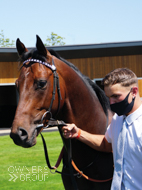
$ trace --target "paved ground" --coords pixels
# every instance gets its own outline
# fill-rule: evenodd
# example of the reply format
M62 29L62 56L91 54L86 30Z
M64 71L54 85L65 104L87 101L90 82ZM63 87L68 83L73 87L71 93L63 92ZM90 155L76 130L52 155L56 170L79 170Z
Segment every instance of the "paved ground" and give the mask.
M9 135L10 133L10 129L8 128L0 128L0 136ZM51 127L53 128L44 129L43 132L48 132L57 131L59 129L56 127Z

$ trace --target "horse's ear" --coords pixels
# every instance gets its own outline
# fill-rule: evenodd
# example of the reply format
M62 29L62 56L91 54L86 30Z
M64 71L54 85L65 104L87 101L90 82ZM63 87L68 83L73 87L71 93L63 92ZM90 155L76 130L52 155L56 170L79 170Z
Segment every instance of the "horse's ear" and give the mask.
M39 53L48 59L50 59L51 55L47 49L46 48L42 41L38 35L36 35L37 38L36 47Z
M22 54L28 51L24 44L21 42L19 38L16 40L16 46L19 56L22 56Z
M47 50L42 41L38 35L36 35L37 39L36 45L37 49L41 55L45 56L46 58L47 54Z

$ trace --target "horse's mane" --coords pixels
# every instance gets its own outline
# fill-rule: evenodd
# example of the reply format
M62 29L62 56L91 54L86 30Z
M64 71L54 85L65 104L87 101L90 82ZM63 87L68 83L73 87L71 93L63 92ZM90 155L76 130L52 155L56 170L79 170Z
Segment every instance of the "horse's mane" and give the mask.
M69 66L78 73L81 78L83 78L83 79L87 85L88 87L88 83L90 88L90 85L95 92L101 104L106 115L108 114L107 111L108 113L108 109L110 109L110 106L109 101L104 92L101 88L88 77L82 74L78 68L73 64L70 62L69 62L61 57L60 56L58 53L51 49L48 49L48 50L51 54L55 56L59 59L61 60Z
M75 71L83 80L88 87L89 88L95 92L99 100L106 115L108 114L108 109L110 109L110 106L109 101L104 92L101 88L88 77L82 74L76 66L70 62L69 62L63 58L56 52L52 49L48 49L48 50L51 54L52 55L56 56L59 59L65 63ZM22 62L31 57L37 59L39 59L43 61L46 61L46 58L40 54L39 54L38 50L31 50L31 51L24 53L20 59L20 62Z
M80 77L83 78L83 79L87 86L89 86L89 89L91 86L93 90L96 94L101 104L106 115L108 115L108 109L110 109L110 106L109 101L104 92L101 88L88 77L84 75L79 71L77 67L74 66L76 65L74 65L61 57L59 58L68 65L79 74Z

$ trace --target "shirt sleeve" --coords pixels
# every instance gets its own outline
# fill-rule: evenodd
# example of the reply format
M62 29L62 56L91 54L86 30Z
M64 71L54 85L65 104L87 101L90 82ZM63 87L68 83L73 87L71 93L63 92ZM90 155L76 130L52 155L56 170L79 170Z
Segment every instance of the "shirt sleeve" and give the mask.
M114 129L113 131L116 121L117 116L118 118L117 114L114 114L114 115L111 122L106 131L105 136L106 140L110 143L112 143L114 134L113 135L114 131Z
M110 143L112 143L111 132L111 124L110 124L107 129L107 130L105 134L105 139Z

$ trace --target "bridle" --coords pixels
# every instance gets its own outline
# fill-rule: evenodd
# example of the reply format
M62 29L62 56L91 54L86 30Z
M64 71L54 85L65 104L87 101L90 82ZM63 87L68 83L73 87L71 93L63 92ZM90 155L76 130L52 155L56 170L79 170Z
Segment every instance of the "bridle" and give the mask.
M52 60L52 65L49 64L49 63L36 59L31 59L25 60L23 63L23 67L26 63L30 62L43 64L53 72L54 81L53 82L53 88L52 97L49 108L48 109L43 115L41 119L41 123L37 125L36 129L42 128L46 128L51 127L58 126L58 128L66 125L67 124L62 121L54 120L52 117L52 113L51 111L53 103L55 99L56 90L57 88L58 98L58 108L56 114L57 115L60 109L60 102L62 99L60 90L59 79L54 62L53 57ZM42 138L44 149L45 154L46 162L50 170L54 169L55 171L56 172L62 174L69 175L71 176L71 180L73 184L74 189L78 189L75 181L74 176L78 176L82 177L82 176L86 179L95 182L106 182L111 180L112 178L105 180L96 180L89 177L84 174L83 173L83 172L79 170L72 159L72 152L71 143L71 139L69 139L68 155L68 159L70 174L66 174L58 171L57 168L59 165L63 155L64 147L63 148L60 155L58 160L55 166L53 168L50 164L46 144L43 136L40 132ZM45 125L43 121L47 114L51 115L46 126ZM73 168L78 172L75 174L74 175ZM107 124L108 122L108 116L107 118ZM73 167L72 169L72 165Z
M53 103L55 99L56 90L57 88L58 98L58 106L56 114L57 115L59 111L60 107L60 100L62 100L61 94L60 90L59 79L58 75L56 71L56 66L55 66L53 58L52 59L52 65L49 64L49 63L41 61L42 60L35 59L31 59L25 60L23 63L23 67L26 63L30 62L29 63L33 62L34 63L38 63L44 65L48 68L53 72L53 77L54 79L53 84L53 88L52 97L49 108L48 109L43 115L41 119L41 123L37 125L36 129L37 128L48 128L49 126L50 125L46 125L46 127L45 127L43 122L44 118L48 115L46 114L49 114L51 119L52 117L52 113L51 111Z

